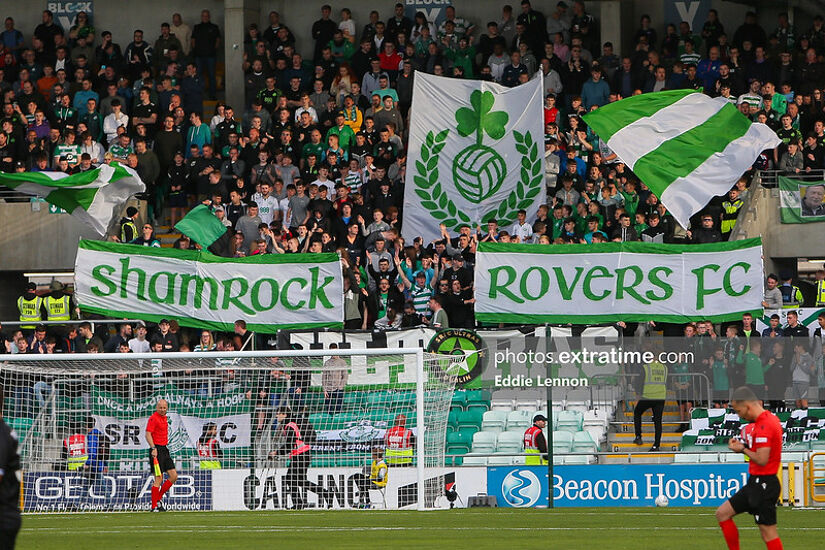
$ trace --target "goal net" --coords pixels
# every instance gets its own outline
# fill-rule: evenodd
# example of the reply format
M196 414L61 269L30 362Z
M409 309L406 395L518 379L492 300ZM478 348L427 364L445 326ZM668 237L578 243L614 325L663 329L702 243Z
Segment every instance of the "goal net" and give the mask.
M443 467L448 414L455 383L452 373L464 358L423 353L419 350L329 350L263 352L31 356L0 356L0 379L3 385L4 418L18 433L23 466L22 508L24 512L145 510L150 508L153 476L144 430L160 399L168 402L168 446L178 477L161 502L167 510L243 510L295 508L433 508L444 491ZM288 422L299 427L309 455L305 479L288 473L293 457ZM380 474L382 459L387 468Z

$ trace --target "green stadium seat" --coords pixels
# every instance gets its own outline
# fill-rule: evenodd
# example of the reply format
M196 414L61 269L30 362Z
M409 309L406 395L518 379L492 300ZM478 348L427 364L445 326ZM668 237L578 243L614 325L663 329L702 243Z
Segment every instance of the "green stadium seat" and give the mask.
M583 421L583 414L578 411L567 411L565 410L560 412L557 417L558 419L555 425L555 430L560 431L566 431L574 433L582 431Z
M585 431L575 432L573 440L572 452L597 452L597 444L593 439L589 432Z
M394 419L394 415L391 414L387 409L383 408L377 408L375 409L370 409L367 414L367 418L373 423L380 422L386 422L391 425Z
M19 443L24 442L32 429L34 421L33 419L25 418L6 418L5 420L9 425L17 434ZM33 435L40 436L39 432L33 432Z
M492 397L490 392L486 390L467 390L465 395L467 400L465 407L466 410L477 409L484 411L489 411Z
M370 409L378 407L388 407L391 398L390 396L391 392L384 390L377 390L377 391L368 392L366 400L367 408Z
M453 407L459 407L463 410L466 406L467 402L467 396L465 390L456 390L453 395L451 403Z
M334 425L334 424L332 415L324 412L318 413L311 413L309 416L309 420L311 424L315 430L324 430L335 429L331 427Z
M497 438L497 434L493 432L487 432L479 431L473 435L472 444L472 449L473 453L492 453L495 451Z
M517 453L522 451L523 441L523 434L516 432L503 432L498 435L496 445L496 452Z
M534 415L531 411L521 410L517 410L509 413L507 417L507 423L506 427L507 431L520 431L522 432L532 425L532 419Z
M333 416L332 425L335 426L331 429L342 429L346 428L348 424L359 422L361 415L355 413L347 412L342 412Z
M461 445L471 447L473 439L473 436L476 432L470 429L462 430L448 434L446 440L448 445Z
M561 453L568 453L571 451L573 443L573 433L569 431L553 431L553 444L552 449L554 454Z
M483 412L482 430L487 431L503 432L505 429L507 421L508 411L494 410Z
M458 415L457 424L459 429L466 428L474 428L480 431L483 420L483 412L479 410L471 410L469 411L463 411Z
M458 429L458 416L462 411L459 409L451 408L448 415L448 425L453 427L454 429Z
M345 408L350 409L362 408L366 402L367 392L344 392L343 404Z
M470 446L464 445L453 445L449 444L446 448L446 455L462 455L466 454L470 452Z

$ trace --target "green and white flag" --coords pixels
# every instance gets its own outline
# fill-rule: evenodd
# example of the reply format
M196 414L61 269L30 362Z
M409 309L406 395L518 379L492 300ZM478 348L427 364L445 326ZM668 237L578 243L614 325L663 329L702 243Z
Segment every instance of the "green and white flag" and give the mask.
M781 223L802 223L825 222L825 181L807 182L779 176L781 207Z
M236 320L244 319L251 330L272 334L279 329L341 328L343 324L343 279L339 256L335 253L311 254L269 254L240 258L225 258L202 252L148 247L88 240L81 240L78 245L75 273L75 295L81 310L119 318L135 317L156 322L162 319L176 319L181 325L213 330L232 331Z
M41 197L51 204L63 209L90 227L100 235L105 235L109 224L123 203L133 195L145 191L145 185L134 170L117 162L110 165L104 164L95 169L71 175L61 172L42 172L0 173L0 185L25 193Z
M713 197L725 194L743 173L747 171L762 151L776 147L781 141L767 125L751 122L730 103L714 99L693 90L674 90L634 96L602 107L584 116L584 120L617 155L661 201L683 227L688 227L690 217L703 209Z
M403 233L408 242L419 235L427 242L439 237L439 222L454 232L461 225L483 224L494 217L503 229L515 222L518 209L525 209L530 220L545 198L544 167L542 80L540 76L526 83L510 89L491 82L441 77L417 72L414 84L405 188Z
M720 322L737 320L748 311L758 318L762 313L763 275L761 239L756 238L722 243L679 245L631 242L584 245L547 245L480 242L477 249L475 277L476 319L488 323L542 324L546 323L583 324L656 321L682 323L705 319Z

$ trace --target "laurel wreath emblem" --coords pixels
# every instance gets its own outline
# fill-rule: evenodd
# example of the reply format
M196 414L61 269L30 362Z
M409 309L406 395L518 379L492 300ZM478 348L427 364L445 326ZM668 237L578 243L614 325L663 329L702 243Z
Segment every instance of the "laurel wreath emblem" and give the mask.
M436 134L430 130L420 150L420 160L416 161L415 192L422 200L421 205L428 210L433 217L445 225L448 230L455 231L461 225L472 225L480 220L471 220L469 216L457 208L439 181L439 156L444 147L450 129L446 129ZM501 227L514 223L518 210L528 208L543 188L542 160L539 155L538 146L529 131L524 133L513 131L517 152L522 155L519 181L516 187L498 207L491 210L481 217L480 223L485 223L491 219L496 219Z

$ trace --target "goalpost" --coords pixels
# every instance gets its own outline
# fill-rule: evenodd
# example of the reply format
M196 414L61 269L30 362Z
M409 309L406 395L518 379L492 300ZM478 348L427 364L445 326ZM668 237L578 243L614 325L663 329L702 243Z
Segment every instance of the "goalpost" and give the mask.
M18 433L23 464L22 508L24 512L148 510L151 479L144 429L160 398L168 401L169 446L179 478L165 499L167 510L236 510L277 509L295 506L295 486L285 476L289 455L276 412L287 410L309 436L311 463L299 497L315 508L384 507L422 510L435 507L444 490L443 471L447 420L455 383L452 373L465 357L430 354L416 348L393 349L346 349L136 354L0 355L0 376L4 398L3 417ZM375 449L380 449L389 468L386 488L370 479L370 464ZM95 450L94 438L106 443Z

